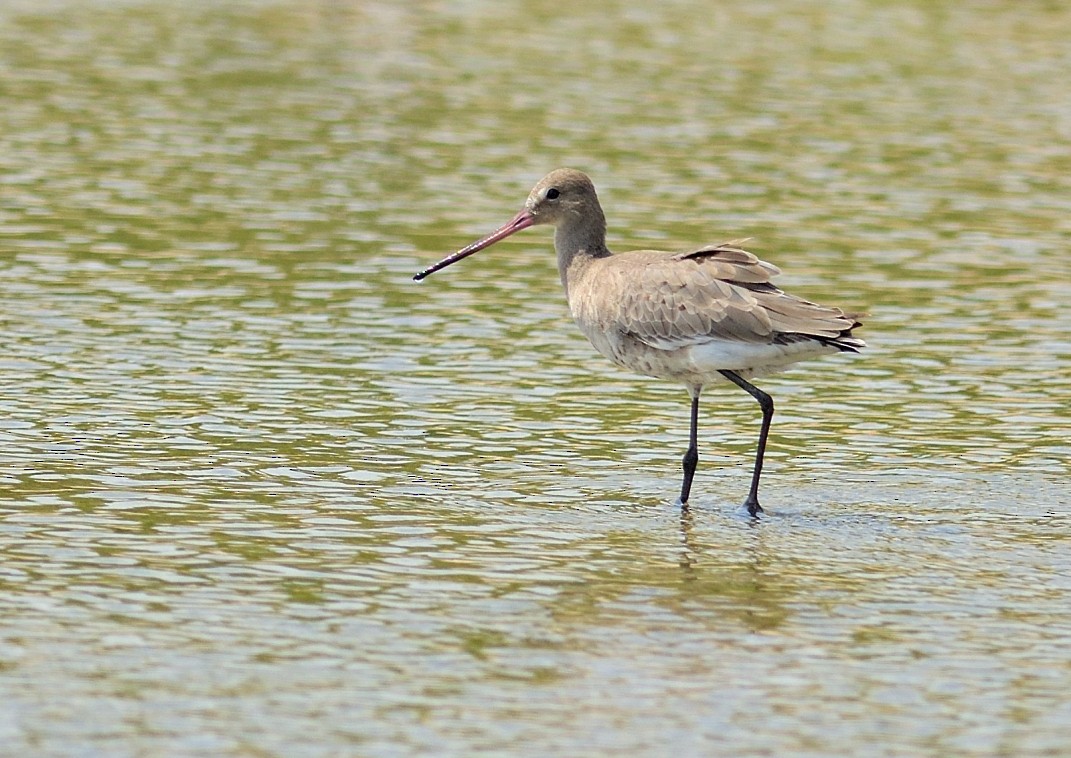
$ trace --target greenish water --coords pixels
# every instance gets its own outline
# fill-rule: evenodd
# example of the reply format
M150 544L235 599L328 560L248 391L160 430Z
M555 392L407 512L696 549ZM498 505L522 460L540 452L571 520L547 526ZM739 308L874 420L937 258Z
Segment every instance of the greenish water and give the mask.
M14 2L0 8L0 754L18 755L1062 755L1071 750L1071 410L1071 177L1071 12L1058 3L666 2L645 10L617 2L561 3ZM778 402L762 495L769 515L756 524L740 516L757 428L755 403L729 387L704 396L700 467L689 518L673 506L688 421L684 389L620 373L593 352L568 320L546 230L532 230L416 285L411 274L511 217L536 179L560 164L587 170L599 186L614 248L679 248L751 235L751 250L783 268L782 286L813 299L867 311L864 356L824 358L762 383Z

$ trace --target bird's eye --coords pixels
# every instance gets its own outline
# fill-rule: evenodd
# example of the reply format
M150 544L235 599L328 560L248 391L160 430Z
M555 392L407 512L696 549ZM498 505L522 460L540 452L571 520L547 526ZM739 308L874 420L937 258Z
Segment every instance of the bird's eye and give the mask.
M560 195L560 191L555 188L551 188L546 191L545 195L546 199L551 200L557 199Z

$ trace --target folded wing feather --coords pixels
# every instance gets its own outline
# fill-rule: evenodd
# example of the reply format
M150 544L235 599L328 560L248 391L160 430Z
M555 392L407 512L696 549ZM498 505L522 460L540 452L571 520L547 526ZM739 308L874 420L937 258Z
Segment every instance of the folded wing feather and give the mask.
M834 339L856 324L854 319L837 308L823 306L786 294L769 281L780 270L737 246L740 240L674 255L640 252L621 257L645 257L644 265L637 266L635 259L617 272L617 327L648 345L667 350L719 340L764 344L808 338ZM643 277L642 285L634 280Z

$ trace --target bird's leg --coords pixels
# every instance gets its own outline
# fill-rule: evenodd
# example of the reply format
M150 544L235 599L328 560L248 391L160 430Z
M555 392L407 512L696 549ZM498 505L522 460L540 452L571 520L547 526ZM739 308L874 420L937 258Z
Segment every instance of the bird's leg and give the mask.
M728 370L721 370L721 374L730 381L747 392L758 401L763 414L752 480L748 496L744 504L750 515L754 516L764 511L758 501L758 487L763 465L764 455L768 435L774 411L774 406L772 398L736 373Z
M698 461L698 420L700 387L690 388L692 397L689 446L682 460L684 475L680 498L682 508L687 508L688 500Z

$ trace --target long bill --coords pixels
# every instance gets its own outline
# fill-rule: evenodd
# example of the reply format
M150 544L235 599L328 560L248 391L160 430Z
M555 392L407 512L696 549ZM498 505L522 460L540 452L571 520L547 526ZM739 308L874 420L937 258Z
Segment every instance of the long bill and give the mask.
M529 227L535 223L535 217L525 208L517 214L511 221L484 237L443 259L426 269L416 274L413 278L418 281L423 279L430 275L515 233Z

